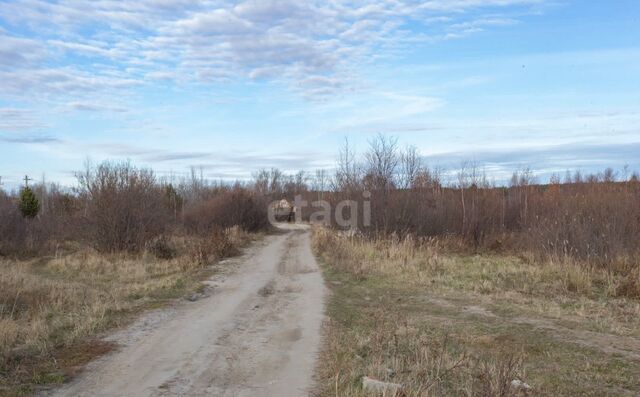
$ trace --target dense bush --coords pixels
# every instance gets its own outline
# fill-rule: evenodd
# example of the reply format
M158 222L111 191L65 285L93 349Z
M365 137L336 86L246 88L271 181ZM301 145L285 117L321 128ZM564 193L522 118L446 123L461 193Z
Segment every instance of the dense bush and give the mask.
M43 185L35 185L30 191L29 196L38 201L39 212L37 217L24 216L21 205L25 202L18 197L12 197L0 191L0 255L42 254L58 248L60 243L65 241L76 240L82 235L79 225L79 207L77 197L67 193L63 193L55 184L47 187Z
M128 163L115 163L105 162L94 168L89 167L82 173L78 175L80 197L83 203L85 235L96 248L102 251L131 251L140 250L147 243L165 231L169 217L168 210L163 201L163 192L156 182L155 174L149 169L139 169Z
M194 173L190 179L184 179L175 184L158 181L152 170L136 168L127 162L121 163L105 162L95 166L88 165L85 170L77 174L78 185L72 190L65 190L54 184L35 184L29 189L22 189L22 195L9 195L0 190L0 255L26 255L56 253L60 249L76 242L87 243L104 252L148 250L160 258L167 259L175 255L166 237L173 232L185 232L201 237L209 238L220 231L237 225L247 231L257 231L268 227L267 208L267 196L256 191L252 186L215 184L196 177ZM224 251L221 247L210 248L215 252Z
M255 231L266 228L268 224L267 209L267 201L255 192L237 186L228 190L219 191L215 196L191 205L185 212L184 223L187 230L202 234L211 232L220 228L227 228L237 225L248 231Z
M439 172L424 167L412 149L401 150L396 147L393 139L381 136L373 140L369 150L359 161L348 148L342 149L333 191L326 194L333 210L342 200L354 200L359 204L358 228L367 235L403 235L410 234L427 237L456 237L471 249L500 249L520 253L526 252L545 259L557 259L568 258L592 265L612 266L627 271L637 266L640 257L640 184L636 175L616 181L616 173L609 169L599 174L583 176L578 173L566 177L562 184L557 176L548 184L537 184L532 174L527 170L516 172L508 186L497 186L489 181L476 165L463 165L450 183L443 183ZM369 227L364 224L363 204L370 201L371 219ZM367 201L362 194L366 191L371 197Z
M0 255L9 255L20 251L26 249L27 227L27 222L22 216L17 205L12 198L0 191Z
M151 171L134 167L128 163L103 163L78 174L79 187L71 194L54 185L34 184L31 189L42 207L34 219L22 218L16 197L0 193L0 254L8 255L52 249L67 241L86 241L103 251L154 249L160 257L170 255L159 236L177 229L203 237L236 225L248 231L257 231L268 227L267 208L269 201L285 198L291 201L299 193L308 203L320 199L329 201L333 212L344 199L358 202L358 228L366 235L411 235L454 241L471 250L489 249L531 254L542 259L568 258L593 265L615 266L625 271L638 267L640 250L640 183L636 175L616 179L616 175L611 169L596 175L568 175L562 184L557 176L548 184L537 184L532 174L526 170L515 173L508 186L498 186L488 181L477 165L464 165L444 183L441 171L424 167L415 148L399 149L392 138L380 137L374 139L368 152L359 159L347 146L340 153L336 174L330 179L325 172L317 172L311 190L307 173L286 175L276 169L258 172L252 185L208 183L193 170L190 177L177 181L159 182ZM364 203L371 207L370 224L365 226ZM307 220L315 209L307 206L300 211ZM330 217L335 226L335 212Z

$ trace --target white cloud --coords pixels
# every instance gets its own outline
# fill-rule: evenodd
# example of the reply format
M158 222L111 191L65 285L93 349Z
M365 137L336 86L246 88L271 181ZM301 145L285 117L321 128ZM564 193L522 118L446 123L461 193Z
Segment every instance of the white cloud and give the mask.
M68 42L60 40L48 40L47 44L61 50L87 56L97 56L110 59L121 59L125 58L125 54L122 51L115 48L105 48L106 43L92 43L90 44L78 42Z
M0 132L18 132L39 129L45 127L45 124L40 121L33 111L28 109L12 108L6 107L8 108L0 108Z
M105 90L127 89L140 83L136 80L128 77L121 77L105 74L98 75L71 68L26 68L18 71L0 71L0 88L5 95L11 95L19 97L39 95L65 97L95 93Z
M225 9L217 9L212 11L196 14L190 18L177 21L175 24L176 33L190 36L192 40L204 36L205 40L207 36L224 35L235 35L255 32L255 28L251 22L235 15L232 11Z
M453 24L449 26L449 35L455 35L459 37L483 31L488 27L499 26L508 26L518 24L517 20L509 18L484 18Z
M104 104L99 102L83 101L72 101L67 104L63 109L83 111L90 112L125 112L129 111L126 108L122 107Z
M294 89L309 98L332 94L353 87L358 75L357 64L374 60L384 49L401 48L403 44L422 40L460 37L488 27L518 22L496 12L510 6L529 6L541 4L543 0L439 0L419 2L413 0L315 1L304 2L291 0L250 0L239 2L220 0L142 0L131 2L104 0L67 0L54 3L42 0L17 0L3 5L0 15L8 33L16 26L29 32L30 39L3 34L0 38L0 66L6 64L18 69L1 77L15 81L0 83L0 87L14 94L27 87L34 92L57 93L90 90L93 83L106 88L157 79L212 82L246 78L274 79L288 83ZM431 24L441 31L430 38L404 28L408 24ZM471 20L464 11L484 9L491 13ZM77 65L78 55L93 61ZM107 75L114 70L120 73L117 77Z
M430 0L422 3L418 8L444 12L462 12L473 8L488 7L501 7L519 5L537 5L545 3L545 0Z
M10 68L28 65L32 65L46 58L46 52L44 46L37 41L5 35L0 30L0 68Z

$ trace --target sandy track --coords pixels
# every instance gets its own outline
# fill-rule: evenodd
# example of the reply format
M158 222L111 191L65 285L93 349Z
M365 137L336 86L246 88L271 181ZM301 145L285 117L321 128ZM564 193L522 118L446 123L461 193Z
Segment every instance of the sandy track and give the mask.
M309 231L304 226L286 225L287 234L267 237L266 241L253 247L241 258L235 270L225 278L218 276L209 280L211 295L194 302L185 302L170 309L149 313L130 327L112 337L123 346L117 351L92 363L80 377L62 388L48 394L60 396L305 396L311 384L316 353L319 347L325 288L315 260L311 252Z

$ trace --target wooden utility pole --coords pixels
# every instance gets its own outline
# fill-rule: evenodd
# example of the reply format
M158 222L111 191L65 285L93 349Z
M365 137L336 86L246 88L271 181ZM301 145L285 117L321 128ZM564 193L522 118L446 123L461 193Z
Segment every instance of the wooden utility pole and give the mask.
M28 187L28 182L33 179L31 178L29 178L26 174L24 178L25 183L25 187Z

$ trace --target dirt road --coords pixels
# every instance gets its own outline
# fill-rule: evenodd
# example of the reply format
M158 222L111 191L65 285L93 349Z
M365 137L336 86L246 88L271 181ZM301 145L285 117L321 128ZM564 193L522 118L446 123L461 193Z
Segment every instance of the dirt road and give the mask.
M319 346L325 288L310 246L309 230L302 225L285 225L286 234L267 237L238 259L233 271L225 276L217 276L208 281L210 295L193 302L184 302L170 309L149 313L130 327L111 337L123 346L115 352L92 363L80 377L49 395L65 396L305 396L311 384L315 358Z

